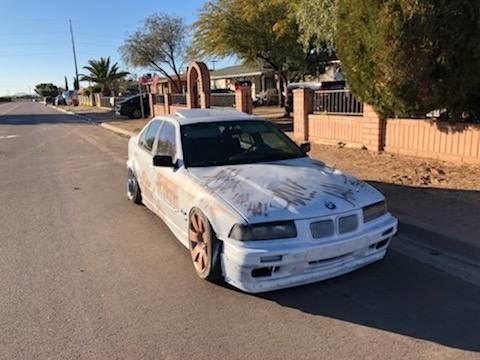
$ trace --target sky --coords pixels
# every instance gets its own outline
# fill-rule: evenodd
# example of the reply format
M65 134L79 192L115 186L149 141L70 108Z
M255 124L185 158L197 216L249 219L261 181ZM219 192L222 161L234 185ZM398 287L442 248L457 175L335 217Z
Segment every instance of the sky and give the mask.
M204 1L196 0L87 0L68 2L45 0L0 0L0 95L13 95L17 93L32 93L36 83L52 82L58 86L64 86L64 76L68 76L69 86L73 87L74 66L68 20L72 20L77 53L77 58L80 74L89 59L110 56L112 60L119 62L122 68L139 75L148 72L144 69L128 68L122 64L117 50L127 35L135 31L140 25L143 18L158 12L165 12L171 15L182 16L189 25L193 22ZM235 59L221 59L215 65L216 69L234 64ZM210 67L212 63L206 63Z

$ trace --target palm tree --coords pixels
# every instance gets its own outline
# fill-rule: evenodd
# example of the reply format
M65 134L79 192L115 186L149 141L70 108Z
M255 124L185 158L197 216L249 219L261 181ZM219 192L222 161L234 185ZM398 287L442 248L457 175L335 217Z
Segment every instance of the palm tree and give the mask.
M98 60L88 60L89 65L82 67L90 73L86 75L82 75L81 80L84 81L88 81L96 83L101 86L103 95L107 96L110 95L110 88L113 82L116 80L124 78L130 72L120 71L119 70L117 62L110 67L110 57L104 58L102 57Z

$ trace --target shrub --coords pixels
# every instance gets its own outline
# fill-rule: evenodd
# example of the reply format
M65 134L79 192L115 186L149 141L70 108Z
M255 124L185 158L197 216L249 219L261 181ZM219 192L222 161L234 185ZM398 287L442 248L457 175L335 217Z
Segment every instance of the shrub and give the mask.
M381 116L403 116L424 115L432 110L446 108L458 113L468 110L480 87L479 44L479 2L463 0L339 0L337 12L337 24L336 43L337 53L342 62L342 69L347 78L353 93L362 100L372 105Z

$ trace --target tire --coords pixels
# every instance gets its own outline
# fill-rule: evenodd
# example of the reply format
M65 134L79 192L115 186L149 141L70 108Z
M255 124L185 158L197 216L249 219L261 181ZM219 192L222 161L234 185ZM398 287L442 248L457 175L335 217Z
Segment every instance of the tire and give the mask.
M137 119L141 118L142 117L141 110L139 109L134 109L131 114L131 117Z
M142 199L141 192L138 182L132 170L128 168L127 185L127 195L129 199L130 200L136 204L140 204L142 203Z
M189 248L194 268L198 276L202 279L210 281L216 281L222 278L222 273L220 261L220 256L222 248L221 243L215 236L212 228L208 220L202 212L198 209L194 209L190 212L188 228L188 240Z

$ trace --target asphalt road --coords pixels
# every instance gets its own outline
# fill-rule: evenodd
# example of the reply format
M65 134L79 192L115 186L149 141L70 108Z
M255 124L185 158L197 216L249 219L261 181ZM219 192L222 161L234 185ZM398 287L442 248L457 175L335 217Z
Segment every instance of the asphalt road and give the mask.
M162 221L143 207L133 205L125 197L125 164L127 139L73 117L34 103L0 104L0 359L355 359L480 359L480 287L419 261L405 253L392 250L383 261L342 277L311 285L254 296L227 287L202 281L196 277L187 251L178 243Z

